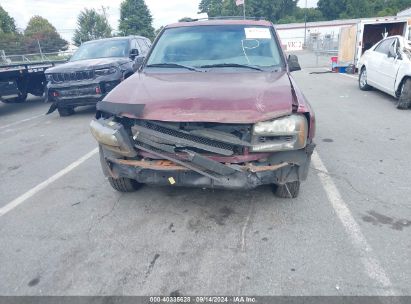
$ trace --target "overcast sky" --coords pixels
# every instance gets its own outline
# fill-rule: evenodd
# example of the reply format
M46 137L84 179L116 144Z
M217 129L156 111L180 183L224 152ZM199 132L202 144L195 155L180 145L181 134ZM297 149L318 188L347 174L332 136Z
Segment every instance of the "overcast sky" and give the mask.
M56 0L1 0L1 5L16 21L18 27L24 29L32 15L39 15L47 19L53 24L66 40L71 40L73 30L76 26L76 19L81 10L85 8L90 8L101 9L102 5L106 7L106 11L110 22L113 28L116 29L118 25L119 13L120 4L123 0L70 0L66 1ZM154 27L158 28L164 25L175 22L182 17L197 17L198 6L199 0L145 0L154 18ZM316 5L317 0L307 0L309 6L311 7ZM300 0L300 6L305 6L305 0Z

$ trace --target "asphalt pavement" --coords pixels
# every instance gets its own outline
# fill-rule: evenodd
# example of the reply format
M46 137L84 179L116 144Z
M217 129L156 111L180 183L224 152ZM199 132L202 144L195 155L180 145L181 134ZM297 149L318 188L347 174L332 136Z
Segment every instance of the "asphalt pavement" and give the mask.
M249 192L146 186L136 193L120 194L111 188L101 172L95 141L90 134L88 126L94 112L93 108L80 109L73 117L61 118L55 113L45 116L49 106L37 97L24 104L14 105L0 104L0 295L239 295L411 295L411 169L409 152L411 148L411 111L400 111L395 108L393 98L375 91L361 92L354 77L336 74L311 74L325 69L305 69L293 75L316 112L318 124L316 141L317 145L308 180L303 184L299 198L292 200L275 198L270 187L262 187Z

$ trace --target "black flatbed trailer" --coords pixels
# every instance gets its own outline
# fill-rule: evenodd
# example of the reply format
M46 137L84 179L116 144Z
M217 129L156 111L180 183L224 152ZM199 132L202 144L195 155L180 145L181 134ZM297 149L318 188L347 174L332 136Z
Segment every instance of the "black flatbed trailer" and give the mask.
M49 68L62 63L66 62L65 60L63 61L50 61L26 63L22 63L6 65L0 65L0 101L7 103L20 103L25 101L29 93L36 96L43 96L46 86L46 82L45 71Z

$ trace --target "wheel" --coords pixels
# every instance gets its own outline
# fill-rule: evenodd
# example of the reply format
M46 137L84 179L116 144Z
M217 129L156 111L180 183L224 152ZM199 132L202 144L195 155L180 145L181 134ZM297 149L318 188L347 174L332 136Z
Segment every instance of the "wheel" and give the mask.
M109 182L112 187L116 190L120 192L133 192L139 189L142 186L137 181L127 178L117 178L117 179L110 177L108 177Z
M398 99L397 100L396 105L397 109L408 109L411 105L411 79L406 79L403 83L401 87L400 95Z
M75 112L74 113L74 108L70 107L58 107L57 109L59 113L60 117L66 117L74 114Z
M16 103L22 103L26 101L27 99L28 94L26 93L24 93L18 96L18 97L13 99L13 102Z
M371 89L372 87L368 85L367 80L367 71L365 67L363 67L360 73L359 80L359 86L360 90L367 91Z
M299 194L300 188L300 181L296 181L294 182L290 182L283 185L274 185L274 191L275 195L281 198L297 198Z
M27 93L22 93L24 94L19 94L19 96L17 97L5 100L2 100L4 104L5 103L22 103L26 101L27 97Z

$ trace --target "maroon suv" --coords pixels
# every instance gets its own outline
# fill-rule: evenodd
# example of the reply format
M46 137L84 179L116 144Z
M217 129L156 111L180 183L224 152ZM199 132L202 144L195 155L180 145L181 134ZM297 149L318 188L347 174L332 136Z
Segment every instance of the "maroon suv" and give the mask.
M251 189L260 185L271 184L280 198L297 197L301 182L307 178L310 160L314 147L315 120L313 111L289 73L300 69L297 58L291 55L286 59L273 24L266 21L234 20L214 20L179 23L167 26L158 37L139 71L111 91L102 102L98 102L96 119L91 122L91 130L100 145L100 153L103 170L113 188L123 192L136 190L141 184L151 184L213 188Z

